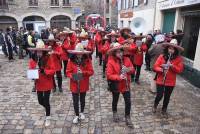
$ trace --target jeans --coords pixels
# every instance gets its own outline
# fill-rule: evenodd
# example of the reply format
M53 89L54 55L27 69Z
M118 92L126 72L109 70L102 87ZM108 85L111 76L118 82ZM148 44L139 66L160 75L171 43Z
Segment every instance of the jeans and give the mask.
M145 56L146 68L146 69L150 70L151 67L150 66L151 58L148 52L146 52Z
M38 101L40 105L41 105L45 108L46 112L46 116L50 116L50 105L49 100L51 91L37 91Z
M130 91L127 91L122 94L124 98L125 104L125 116L129 116L130 115L131 105L131 96ZM117 106L119 98L120 93L118 92L112 92L112 98L113 96L112 105L112 110L113 112L117 112Z
M79 93L81 94L76 93L72 93L73 101L74 110L77 117L78 115L79 117L79 97L80 97L81 111L82 114L84 112L85 104L85 100L86 92L84 93Z
M165 86L157 85L157 93L154 104L154 107L157 107L159 103L163 97L164 94L164 97L162 110L165 111L166 111L169 103L170 97L173 91L174 87L170 86Z

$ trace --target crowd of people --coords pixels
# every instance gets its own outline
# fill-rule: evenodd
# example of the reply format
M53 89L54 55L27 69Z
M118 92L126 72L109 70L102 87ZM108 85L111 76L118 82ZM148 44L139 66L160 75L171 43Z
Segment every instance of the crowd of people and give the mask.
M113 121L118 123L119 119L117 111L117 106L120 94L122 94L125 102L125 118L127 126L133 127L130 114L132 105L131 102L131 91L130 84L134 82L140 86L140 73L144 58L145 56L146 70L155 72L154 76L152 76L152 80L156 85L156 96L152 111L155 113L160 100L164 97L162 112L163 117L167 117L167 109L170 99L170 97L176 84L176 75L183 71L183 62L180 53L185 50L181 47L181 41L183 34L179 29L176 34L173 31L168 34L161 34L160 30L157 30L152 33L145 35L135 35L130 28L125 28L107 31L102 28L94 29L78 28L73 30L66 27L61 31L54 29L50 29L42 30L40 35L32 30L28 32L22 28L18 31L13 28L7 28L5 35L1 31L0 38L5 56L8 56L8 60L13 60L13 52L19 55L20 59L24 57L24 53L29 56L29 70L38 68L39 78L35 79L33 91L37 91L38 101L45 109L46 113L45 127L50 125L50 104L49 100L51 91L56 92L57 88L62 94L62 83L63 75L71 80L69 87L72 93L75 116L72 122L76 124L85 119L84 111L85 105L85 98L89 89L90 78L94 73L95 69L92 64L92 58L98 59L99 66L102 66L102 76L108 84L108 89L112 94L112 103ZM55 75L57 79L57 85L54 77ZM91 56L95 52L96 57Z

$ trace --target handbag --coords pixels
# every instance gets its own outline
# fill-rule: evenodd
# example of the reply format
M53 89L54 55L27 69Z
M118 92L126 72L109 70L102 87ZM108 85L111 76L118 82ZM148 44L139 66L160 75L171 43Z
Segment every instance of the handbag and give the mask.
M118 81L108 80L108 91L113 92L118 92L118 86L119 82Z

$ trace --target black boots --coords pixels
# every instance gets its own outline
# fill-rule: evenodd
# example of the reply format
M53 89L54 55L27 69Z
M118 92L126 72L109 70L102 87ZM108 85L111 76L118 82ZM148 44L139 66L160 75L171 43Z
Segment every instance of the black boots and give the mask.
M125 116L126 125L131 128L133 128L133 125L131 120L130 115L129 116Z

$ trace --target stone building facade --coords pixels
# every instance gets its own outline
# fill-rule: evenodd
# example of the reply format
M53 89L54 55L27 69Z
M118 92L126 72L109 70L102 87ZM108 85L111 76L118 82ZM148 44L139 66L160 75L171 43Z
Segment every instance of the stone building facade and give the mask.
M57 27L62 28L65 26L72 28L75 28L78 23L77 20L82 14L82 10L83 8L81 4L81 0L0 0L0 27L1 29L5 29L5 27L12 26L18 27L18 28L23 26L27 28L28 29L33 29L37 31L39 31L45 27Z

